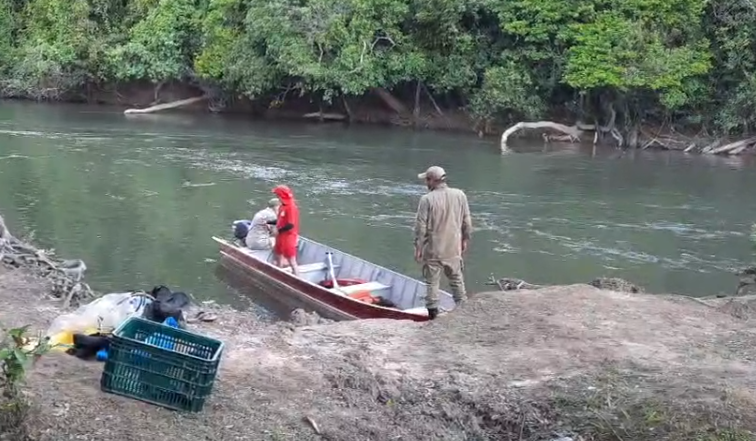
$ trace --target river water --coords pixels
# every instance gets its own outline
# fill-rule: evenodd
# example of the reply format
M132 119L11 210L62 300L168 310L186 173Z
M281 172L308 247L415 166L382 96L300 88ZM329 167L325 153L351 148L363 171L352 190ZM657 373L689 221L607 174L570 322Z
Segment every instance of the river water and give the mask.
M239 293L216 275L217 248L210 236L229 234L231 220L249 217L270 198L273 185L286 182L296 191L302 209L302 234L418 278L419 269L412 259L411 230L416 203L425 190L415 176L433 163L445 166L452 184L467 190L476 230L466 266L470 291L483 290L489 275L520 277L530 282L559 284L584 282L601 275L627 278L653 292L672 292L700 296L732 291L737 280L728 270L749 262L753 252L747 234L756 214L752 191L756 186L756 168L745 159L707 158L676 153L600 151L563 146L522 145L517 154L499 155L495 139L480 140L471 136L370 127L260 122L221 116L169 114L125 118L119 109L5 102L0 103L0 210L18 235L34 231L36 242L65 256L83 258L89 266L88 279L97 290L113 291L164 284L189 291L197 297L239 305Z

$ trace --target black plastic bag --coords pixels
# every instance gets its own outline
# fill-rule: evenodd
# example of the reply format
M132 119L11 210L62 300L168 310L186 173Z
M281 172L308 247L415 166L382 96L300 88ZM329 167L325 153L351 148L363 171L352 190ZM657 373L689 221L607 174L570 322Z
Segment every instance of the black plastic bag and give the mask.
M149 320L162 323L169 317L173 317L181 326L185 321L183 310L191 304L191 300L187 294L183 292L172 292L167 286L161 285L153 288L150 294L155 300L146 306L143 315L143 317Z

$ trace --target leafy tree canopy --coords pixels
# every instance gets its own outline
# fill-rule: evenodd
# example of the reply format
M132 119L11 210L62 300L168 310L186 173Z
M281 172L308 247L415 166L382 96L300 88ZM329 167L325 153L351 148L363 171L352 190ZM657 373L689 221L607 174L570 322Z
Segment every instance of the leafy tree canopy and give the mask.
M156 84L172 80L199 83L229 97L271 99L285 90L306 94L326 102L342 96L358 97L377 89L393 93L401 100L409 100L414 87L421 85L447 106L461 107L478 119L537 118L557 109L571 109L580 116L602 118L608 105L629 125L652 119L694 124L722 132L749 131L756 123L756 2L745 0L489 0L0 0L0 90L4 95L54 100L88 85L145 80Z

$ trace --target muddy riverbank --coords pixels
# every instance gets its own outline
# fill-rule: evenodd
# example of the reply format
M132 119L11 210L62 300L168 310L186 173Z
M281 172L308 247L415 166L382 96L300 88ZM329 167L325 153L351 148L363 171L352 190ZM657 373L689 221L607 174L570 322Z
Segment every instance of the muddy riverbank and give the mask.
M220 308L217 322L194 325L198 331L220 338L227 344L214 394L202 415L187 416L99 391L101 364L85 362L66 355L50 354L41 359L28 379L27 392L36 409L28 423L32 440L153 440L157 437L186 440L505 440L551 440L570 435L573 440L752 440L756 429L756 349L749 314L730 315L726 309L685 298L601 291L581 284L518 292L479 294L460 311L431 323L420 324L378 320L297 326L290 323L265 324L251 314ZM61 310L46 297L49 285L21 270L0 269L0 321L5 327L28 324L42 331ZM318 435L306 418L318 425Z

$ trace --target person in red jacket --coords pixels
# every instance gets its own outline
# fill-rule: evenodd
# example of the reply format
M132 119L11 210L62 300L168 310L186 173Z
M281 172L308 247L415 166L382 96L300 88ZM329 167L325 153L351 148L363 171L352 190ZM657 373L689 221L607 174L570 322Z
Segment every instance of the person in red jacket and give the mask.
M279 199L281 204L278 210L278 217L276 221L272 221L269 223L275 223L277 234L274 249L276 264L280 267L284 267L284 260L291 266L293 275L298 275L297 254L297 246L299 231L299 211L292 191L287 185L278 185L272 191Z

